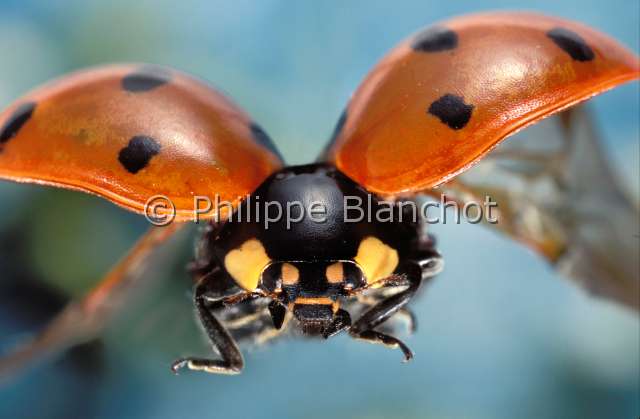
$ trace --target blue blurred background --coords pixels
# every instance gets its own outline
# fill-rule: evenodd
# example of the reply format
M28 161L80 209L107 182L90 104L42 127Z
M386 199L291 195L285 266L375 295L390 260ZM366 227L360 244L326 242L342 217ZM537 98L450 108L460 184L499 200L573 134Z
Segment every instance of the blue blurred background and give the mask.
M640 414L640 325L637 315L610 303L593 299L557 274L538 256L481 227L469 225L434 226L448 267L414 306L419 322L418 334L406 339L417 355L412 363L402 366L397 352L340 337L324 342L287 340L246 352L246 371L234 377L193 374L172 375L167 367L176 356L208 351L193 319L184 264L191 254L190 236L172 249L176 262L152 273L164 280L108 330L103 339L41 366L0 389L0 417L163 418L188 417L310 418L633 418ZM173 66L207 79L239 103L270 133L290 164L309 162L320 152L351 92L374 63L396 43L419 28L445 17L481 10L526 8L578 20L612 35L638 53L640 40L640 1L437 1L428 0L301 2L279 0L173 1L0 0L0 103L2 107L36 85L73 69L113 61L151 62ZM85 293L146 227L144 220L97 198L76 193L1 182L2 215L0 229L0 351L42 326L68 299ZM637 199L639 186L639 87L635 82L596 98L592 104L611 162Z

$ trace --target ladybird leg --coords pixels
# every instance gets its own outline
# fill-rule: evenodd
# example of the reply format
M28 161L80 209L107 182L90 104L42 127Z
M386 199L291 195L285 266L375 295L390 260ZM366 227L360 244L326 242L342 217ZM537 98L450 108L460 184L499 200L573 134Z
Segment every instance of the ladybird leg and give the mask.
M412 275L416 276L420 275L422 281L428 281L441 272L444 266L443 258L436 248L436 240L434 236L427 231L427 226L424 219L420 218L418 237L413 249L408 257L407 266L417 266L420 270L420 274L416 272ZM402 316L405 320L410 334L416 333L417 325L417 319L413 311L405 306L398 309L396 314ZM392 287L405 285L409 285L412 281L410 276L393 276L384 280L383 287ZM369 305L373 305L371 300L366 300L366 296L361 302ZM379 304L379 300L372 300L376 303ZM416 268L408 268L411 270Z
M422 282L422 271L418 263L412 263L407 265L408 275L405 277L409 284L408 288L398 293L386 298L364 313L351 327L349 332L352 337L372 343L378 343L393 348L400 348L405 356L404 362L406 362L412 359L413 355L409 348L397 338L373 330L378 326L386 321L395 314L406 306L406 305L417 292Z
M178 370L185 367L191 370L204 371L209 373L226 374L239 374L243 368L244 364L242 355L235 341L229 332L213 314L204 296L206 292L206 281L201 281L196 287L194 299L194 303L201 322L212 344L214 351L218 352L222 359L218 360L190 357L178 359L171 366L172 371L177 374ZM209 279L212 277L208 276L203 279Z
M244 302L266 297L265 293L249 291L222 297L210 296L204 291L201 298L204 302L207 309L211 311L214 311L222 309Z
M200 295L206 306L210 310L217 310L244 302L249 301L268 296L267 294L259 290L255 291L242 291L238 293L230 295L220 295L220 289L212 290L211 287L224 283L227 278L227 274L220 268L216 266L206 274L200 277L196 282L202 286Z
M247 291L241 293L232 295L224 298L220 300L218 304L222 304L223 307L227 307L246 301L254 300L260 298L267 297L263 292L251 291Z
M347 289L343 291L345 296L350 297L356 297L365 304L372 305L380 301L374 297L365 295L363 293L368 290L372 289L393 288L401 287L410 285L411 281L404 275L393 274L385 278L379 280L374 283L368 283L361 287L354 289Z
M418 240L405 263L405 269L408 273L404 275L393 275L374 285L381 287L392 287L409 286L406 290L385 299L373 298L362 294L369 286L350 291L349 296L356 295L361 303L372 306L356 323L354 327L374 315L378 309L390 304L393 310L378 319L377 323L369 328L372 329L397 313L406 318L410 334L415 332L417 323L416 318L412 311L405 307L406 303L417 291L421 282L428 281L442 271L444 264L442 257L435 247L435 238L426 232L426 229L421 229ZM397 306L393 307L393 300L397 298ZM401 297L406 294L406 300Z
M125 303L129 301L133 293L145 278L144 271L158 245L168 239L185 224L173 223L164 227L153 227L145 233L118 264L111 270L87 296L80 300L71 302L40 332L30 341L10 352L0 356L0 378L7 378L28 366L79 344L95 338L114 317Z
M422 281L419 277L405 290L386 298L367 311L354 323L350 329L350 333L358 333L362 331L372 329L384 322L403 308L416 293Z
M388 347L393 349L400 348L404 355L404 359L403 362L408 362L413 358L413 354L409 347L400 340L392 336L381 333L374 330L367 330L352 336L356 338L356 339L365 341L370 343L377 344L382 344Z
M406 307L402 307L404 308L399 309L396 315L402 317L407 327L409 334L414 334L416 331L418 322L416 317L412 310ZM370 295L366 295L360 294L358 297L358 302L367 307L371 308L383 300L385 298L375 297Z

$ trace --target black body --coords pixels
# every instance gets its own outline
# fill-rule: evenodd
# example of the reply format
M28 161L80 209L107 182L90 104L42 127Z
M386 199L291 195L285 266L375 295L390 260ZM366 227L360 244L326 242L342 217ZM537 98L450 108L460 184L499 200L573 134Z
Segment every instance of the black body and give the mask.
M406 360L412 359L411 351L399 340L381 331L378 326L398 312L411 315L404 307L426 278L430 278L440 271L442 262L431 237L426 234L411 205L385 202L369 193L332 166L323 163L286 168L270 176L224 223L208 225L198 246L192 269L196 281L195 304L204 327L222 360L187 358L174 362L174 371L181 367L218 373L238 373L243 367L242 357L231 331L236 338L251 337L262 340L277 334L293 318L304 334L328 337L346 329L353 337L402 349ZM276 220L277 205L265 203L277 203L289 214ZM363 313L353 324L349 311ZM376 216L384 206L384 221ZM354 209L360 198L360 210ZM399 292L389 293L392 288L398 288ZM266 214L271 221L266 223Z

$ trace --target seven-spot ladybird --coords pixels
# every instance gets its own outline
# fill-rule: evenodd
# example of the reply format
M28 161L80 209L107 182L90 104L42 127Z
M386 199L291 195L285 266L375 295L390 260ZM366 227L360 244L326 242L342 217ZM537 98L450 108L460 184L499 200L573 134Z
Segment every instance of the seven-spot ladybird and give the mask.
M274 336L294 322L305 335L328 337L345 330L354 338L401 349L406 361L413 353L383 323L401 312L423 283L441 271L443 264L433 239L402 205L441 184L453 199L464 201L479 190L451 180L475 164L505 138L524 127L640 75L639 59L612 39L588 27L566 20L529 13L490 13L451 19L416 33L390 52L369 74L353 96L337 124L332 139L317 163L287 168L269 137L253 120L211 87L175 70L156 66L128 65L108 66L74 73L30 93L0 114L0 179L51 185L97 194L131 211L146 212L150 197L163 196L171 201L175 221L209 219L190 269L196 281L194 301L199 317L220 359L181 358L172 365L174 372L183 367L217 373L239 373L244 362L234 336L250 326L251 334ZM5 362L22 362L95 333L106 320L108 303L121 294L155 246L178 230L179 223L153 228L86 299L67 308L33 344L5 358ZM502 229L533 246L555 263L569 251L570 237L554 237L554 228L533 231L512 199L512 205L501 210L510 223ZM259 211L258 201L293 211L280 218ZM385 220L366 216L353 221L349 216L385 208L390 212ZM200 196L220 198L204 208L195 203ZM366 203L366 210L344 206L348 199ZM517 192L508 186L491 192Z

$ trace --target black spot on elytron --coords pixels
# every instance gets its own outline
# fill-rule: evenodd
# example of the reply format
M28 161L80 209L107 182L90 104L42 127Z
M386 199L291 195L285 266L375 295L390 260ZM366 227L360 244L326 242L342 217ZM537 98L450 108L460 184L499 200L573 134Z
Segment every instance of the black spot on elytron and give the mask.
M256 123L252 121L250 128L253 138L259 143L268 149L276 155L277 155L280 160L284 160L282 156L276 147L274 143L267 133Z
M453 31L447 28L439 26L434 26L424 30L416 36L411 45L415 51L426 52L437 52L455 49L458 44L458 35Z
M171 76L168 71L165 70L160 67L150 66L145 66L132 73L125 76L122 80L122 88L127 91L134 93L144 92L149 91L165 84L171 80Z
M148 164L152 157L158 154L161 148L160 144L154 139L150 137L141 135L131 138L127 146L120 150L118 158L120 162L126 170L133 174L135 174L145 167Z
M567 29L558 27L547 32L547 36L554 41L554 43L566 52L575 60L584 62L585 61L590 61L594 59L595 55L593 51L586 43L583 38L576 33Z
M459 96L451 94L447 94L434 101L429 108L427 112L439 118L444 123L453 129L458 130L466 126L471 117L473 109L473 105L466 104L463 98Z
M17 135L19 131L23 126L31 117L36 107L36 103L32 102L28 102L23 104L22 104L13 112L0 131L0 145L4 144Z

